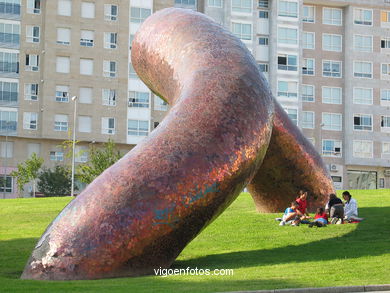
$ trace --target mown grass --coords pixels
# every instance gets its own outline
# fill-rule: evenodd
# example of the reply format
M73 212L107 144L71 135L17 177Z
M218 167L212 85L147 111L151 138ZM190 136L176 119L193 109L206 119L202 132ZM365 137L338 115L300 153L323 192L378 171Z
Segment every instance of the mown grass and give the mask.
M234 269L234 276L173 276L165 277L155 276L87 281L57 282L32 281L18 279L36 242L46 227L68 202L69 198L21 199L0 200L0 291L5 292L175 292L206 292L287 288L382 284L389 283L390 261L390 190L373 190L371 191L351 191L359 203L361 216L367 219L359 224L333 225L323 228L309 228L305 225L294 227L289 226L279 227L274 219L278 214L256 214L250 195L244 193L214 222L186 247L174 264L172 268L225 269Z

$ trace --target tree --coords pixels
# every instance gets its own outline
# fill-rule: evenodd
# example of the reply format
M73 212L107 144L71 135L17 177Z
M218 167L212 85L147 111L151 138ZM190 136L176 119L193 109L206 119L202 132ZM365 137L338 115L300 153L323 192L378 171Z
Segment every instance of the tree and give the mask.
M70 169L60 165L58 165L53 168L55 169L49 169L45 168L39 173L39 177L38 187L39 191L48 196L66 196L70 195L71 185L71 174Z
M122 157L122 155L119 150L116 150L115 143L111 140L107 141L100 150L93 146L89 149L89 163L79 165L77 169L77 178L82 182L88 184L90 183L105 170L112 165Z
M24 162L17 165L17 171L13 171L10 176L16 177L19 191L24 191L24 185L32 181L33 183L33 194L35 198L36 184L36 180L38 177L38 173L44 161L43 158L37 156L34 152L31 157Z

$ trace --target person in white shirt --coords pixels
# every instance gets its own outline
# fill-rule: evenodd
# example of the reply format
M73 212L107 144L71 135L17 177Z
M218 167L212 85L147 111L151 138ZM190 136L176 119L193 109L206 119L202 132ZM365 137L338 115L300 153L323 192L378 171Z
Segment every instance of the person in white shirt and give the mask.
M344 215L346 220L351 221L362 221L363 219L358 217L358 206L357 202L351 195L348 191L344 191L342 195L345 201L344 206Z

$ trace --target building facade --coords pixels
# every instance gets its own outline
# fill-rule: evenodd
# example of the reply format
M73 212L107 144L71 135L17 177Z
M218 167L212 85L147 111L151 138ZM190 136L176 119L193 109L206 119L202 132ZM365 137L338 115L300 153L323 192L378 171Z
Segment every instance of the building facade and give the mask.
M367 1L237 0L132 0L128 1L56 0L51 1L29 0L0 0L0 176L5 179L0 189L0 198L17 197L18 193L15 180L8 174L35 152L44 158L46 166L69 163L68 151L62 147L63 142L70 139L74 128L77 140L76 163L82 163L88 160L87 150L92 143L98 145L110 139L114 140L122 151L126 152L143 139L159 124L168 111L168 105L158 97L153 95L137 76L131 64L131 41L144 19L159 9L173 6L197 10L206 14L231 31L245 43L257 61L260 69L265 75L275 96L289 115L322 155L337 188L390 188L390 44L390 4L385 1ZM27 186L24 196L32 189ZM78 110L74 116L76 102Z

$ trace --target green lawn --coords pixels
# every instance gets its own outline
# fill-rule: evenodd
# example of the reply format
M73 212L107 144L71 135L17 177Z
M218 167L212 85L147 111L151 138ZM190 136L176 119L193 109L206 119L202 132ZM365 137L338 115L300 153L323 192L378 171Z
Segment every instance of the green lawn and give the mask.
M91 281L54 282L19 280L21 272L38 238L50 222L68 202L70 198L0 200L0 292L51 292L56 291L67 292L176 292L204 292L309 287L381 284L389 283L390 261L390 190L374 190L372 191L351 191L352 195L357 198L360 208L360 216L365 217L365 221L359 224L333 225L323 228L309 228L305 225L294 227L289 226L279 227L274 219L278 214L256 214L250 195L244 193L212 224L187 246L174 264L173 268L224 269L234 269L234 276L178 276L162 277L152 276L135 278L110 279Z

